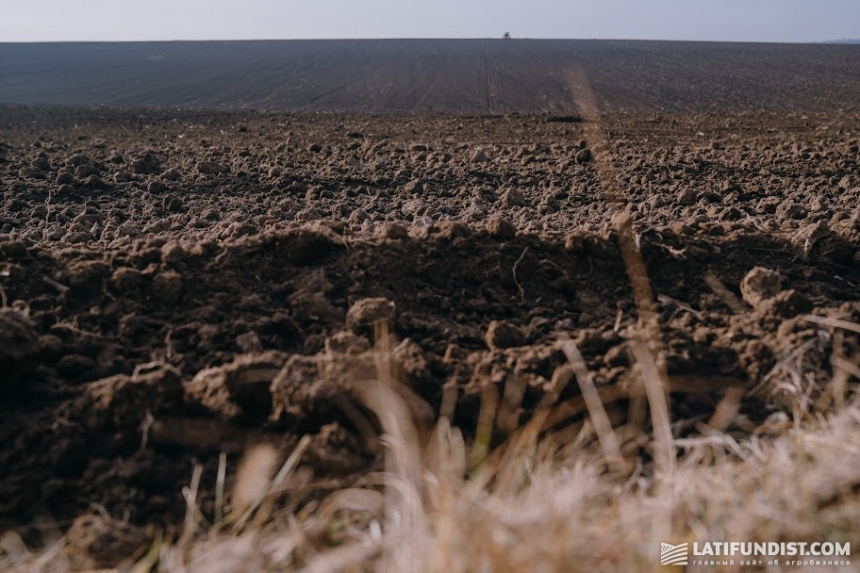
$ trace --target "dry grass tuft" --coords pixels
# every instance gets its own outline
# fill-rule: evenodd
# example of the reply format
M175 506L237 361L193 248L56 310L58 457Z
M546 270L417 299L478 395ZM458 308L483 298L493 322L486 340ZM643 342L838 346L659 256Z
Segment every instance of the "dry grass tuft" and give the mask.
M742 443L721 432L740 398L729 393L712 418L719 420L700 437L680 439L673 433L664 383L647 344L630 342L649 405L651 434L640 433L631 439L650 453L651 462L624 452L627 439L612 425L575 344L567 338L559 341L571 363L559 369L552 388L532 419L492 452L480 436L471 444L444 416L429 433L416 423L391 367L389 337L378 335L378 379L368 384L362 400L377 416L386 453L385 471L333 492L321 502L303 505L283 482L296 467L307 441L303 439L275 475L278 462L274 449L261 444L248 452L239 469L231 498L232 512L209 524L194 503L201 472L197 467L185 492L189 514L179 540L157 541L133 569L134 573L224 573L238 571L386 571L434 572L509 571L640 571L657 569L660 542L722 541L833 541L860 546L860 496L860 400L856 395L816 423L793 427L769 443L752 436ZM570 440L544 430L559 392L574 376L579 383L591 417ZM17 536L9 534L0 539L0 568L4 571L62 571L61 545L40 556L32 555ZM478 424L492 425L497 396Z
M292 494L280 484L297 464L304 446L302 442L274 476L278 462L273 449L261 445L248 452L238 471L230 515L210 526L194 503L201 472L196 468L186 495L189 516L180 539L156 543L132 571L136 573L154 572L323 571L653 571L659 559L659 543L716 540L771 541L827 540L860 544L860 498L860 400L855 397L813 426L795 427L769 444L754 437L741 444L716 428L699 438L676 439L672 432L664 387L650 352L644 343L631 344L650 404L652 434L635 437L652 455L653 462L623 458L619 431L597 420L603 403L589 404L593 422L582 426L576 438L561 445L553 434L540 434L553 404L543 403L533 419L475 465L479 442L471 444L444 417L426 436L415 422L390 373L387 351L379 351L380 379L369 385L363 399L380 421L386 453L385 469L298 511L281 511L275 501ZM0 540L0 568L4 571L62 571L61 544L39 556L31 554L20 539L9 533ZM577 380L588 395L588 374L571 341L562 341ZM570 370L557 376L560 384L570 379Z

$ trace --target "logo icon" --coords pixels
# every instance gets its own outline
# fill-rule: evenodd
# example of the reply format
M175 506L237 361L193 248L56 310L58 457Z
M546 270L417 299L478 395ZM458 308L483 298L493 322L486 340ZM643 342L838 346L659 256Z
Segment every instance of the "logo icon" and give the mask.
M688 558L688 550L687 543L677 545L673 545L665 543L661 543L661 565L673 565L686 566Z

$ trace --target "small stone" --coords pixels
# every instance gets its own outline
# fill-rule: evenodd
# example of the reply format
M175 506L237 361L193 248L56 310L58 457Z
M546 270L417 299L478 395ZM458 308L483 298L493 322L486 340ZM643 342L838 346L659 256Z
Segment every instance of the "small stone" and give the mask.
M852 229L860 231L860 208L857 208L853 213L849 219L849 224Z
M47 157L40 156L33 160L31 164L33 167L42 171L45 172L49 171L51 167Z
M526 205L526 200L521 191L514 189L509 189L503 194L502 199L502 204L507 207L524 206Z
M78 182L74 175L71 173L65 171L58 174L55 182L59 185L72 185Z
M175 181L180 180L181 176L180 172L176 169L170 169L166 171L161 175L162 180L169 181Z
M171 265L175 265L179 264L185 260L187 256L185 249L176 241L170 241L161 247L161 260L166 264Z
M830 237L832 234L826 221L823 220L804 226L795 233L792 238L792 242L796 247L800 249L803 259L806 259L811 253L818 243Z
M425 215L426 216L417 216L413 219L412 226L414 228L429 228L434 226L435 222L433 218Z
M781 291L781 277L777 272L761 267L755 267L745 275L740 287L743 300L755 308L764 302L776 296Z
M46 179L46 174L41 170L36 168L30 167L23 167L19 172L20 175L27 178L34 179L42 180Z
M119 170L121 171L116 172L114 176L114 181L117 183L126 183L131 181L135 181L137 178L129 172L124 170Z
M416 179L411 181L404 186L404 192L414 194L419 194L424 192L424 184L419 180Z
M516 347L522 346L526 344L526 339L524 334L521 329L507 321L497 321L493 320L489 326L485 338L486 343L491 350Z
M476 163L487 162L491 160L486 153L482 148L477 148L473 153L470 160L472 163Z
M127 292L139 288L143 280L143 273L136 269L128 267L122 267L113 272L111 279L112 283L117 290L121 292Z
M508 219L500 215L495 215L488 220L486 224L486 231L492 236L496 238L505 240L514 238L517 230L513 223Z
M678 192L677 197L677 202L681 205L689 206L690 205L694 205L698 200L698 195L697 191L691 188L685 188Z
M20 259L28 256L28 248L26 242L18 240L9 240L7 241L0 241L0 257L7 259Z
M340 331L325 339L325 349L327 353L342 354L360 354L370 350L370 345L367 339L350 331Z
M756 309L763 314L772 316L776 318L786 319L795 317L799 315L808 313L813 310L813 303L808 297L792 289L793 290L781 291L774 296L762 302Z
M74 244L84 244L93 239L92 235L87 232L68 232L63 238L67 243Z
M245 353L262 352L263 348L263 345L257 332L253 331L249 331L240 335L236 338L236 345Z
M92 165L88 164L80 165L75 169L75 176L80 179L84 179L92 175L99 175L100 173L98 169Z
M430 363L425 353L420 346L411 339L407 338L402 341L393 349L392 353L394 360L402 374L412 383L421 382L427 382L432 380L432 376Z
M147 185L147 191L151 193L158 194L166 192L168 189L167 185L161 181L157 180L151 180Z
M98 261L88 261L82 262L69 266L67 270L68 274L67 278L69 286L82 292L96 292L102 289L104 280L110 271L110 267L106 262ZM66 235L67 241L71 234Z
M93 164L92 160L88 157L83 155L74 155L67 160L66 164L71 166L76 167L84 165L91 165Z
M586 236L580 233L572 233L565 236L565 250L571 253L584 253L587 247Z
M437 224L438 232L438 237L443 238L451 239L458 238L464 238L470 236L472 231L469 226L461 222L444 219Z
M843 176L838 183L838 188L844 191L848 191L856 187L860 187L860 176L854 175L852 174Z
M408 229L404 226L400 224L391 222L385 222L377 229L377 235L387 239L402 240L408 238Z
M178 213L182 211L184 206L182 200L177 197L170 195L165 196L162 202L162 206L165 211L172 213Z
M206 175L217 175L229 172L229 167L225 166L213 161L205 161L197 164L196 168L199 173Z
M796 202L788 200L779 204L776 209L776 215L780 218L805 219L807 215L806 209L800 204Z
M384 298L379 297L375 298L367 298L356 301L349 309L346 316L346 328L358 333L365 332L375 324L380 322L387 323L391 326L395 317L396 305L392 302Z
M84 186L89 189L106 189L108 186L104 180L99 176L94 174L86 178L83 183Z
M589 149L582 149L575 154L575 159L578 164L585 164L591 162L593 158L592 153Z
M152 174L159 173L161 170L160 159L151 152L146 152L143 156L136 159L132 162L131 168L132 172L140 174Z
M6 211L10 213L16 213L25 211L29 209L29 204L19 199L11 199L5 203L5 207Z

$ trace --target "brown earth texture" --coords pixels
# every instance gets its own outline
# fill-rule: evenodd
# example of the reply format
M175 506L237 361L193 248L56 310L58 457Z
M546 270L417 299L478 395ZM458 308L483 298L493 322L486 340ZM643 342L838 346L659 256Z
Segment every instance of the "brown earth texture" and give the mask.
M146 526L175 527L187 514L183 491L197 462L203 469L197 500L203 515L214 513L219 456L225 451L229 491L239 459L252 443L270 442L286 457L304 435L311 437L294 487L324 493L383 467L379 449L368 436L378 425L362 401L362 385L379 374L371 348L389 344L401 392L415 417L430 426L445 409L471 438L488 388L497 388L502 405L494 443L531 416L567 359L557 342L562 335L575 341L603 397L632 385L630 342L644 310L631 285L647 283L660 327L660 360L667 372L677 436L694 434L730 389L746 393L728 430L740 437L770 431L774 413L825 400L834 349L855 366L860 359L857 334L838 335L820 321L860 322L860 114L821 106L773 111L591 113L572 86L564 109L524 113L182 111L178 110L0 106L0 531L14 530L36 545L52 527L64 531L84 512L106 513L126 523L131 541L106 550L118 560L146 541ZM556 398L563 405L546 429L578 424L587 415L576 383ZM626 398L609 414L615 421L626 415ZM798 370L813 374L785 385Z

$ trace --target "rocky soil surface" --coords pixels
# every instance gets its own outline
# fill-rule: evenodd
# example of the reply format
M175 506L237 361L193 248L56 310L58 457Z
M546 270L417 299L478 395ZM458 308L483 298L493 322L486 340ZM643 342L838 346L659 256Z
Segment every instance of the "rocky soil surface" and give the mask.
M854 334L838 335L805 317L807 313L860 323L860 116L848 114L607 115L599 126L564 115L445 115L302 113L197 113L0 107L0 466L0 527L37 535L30 525L48 517L64 524L94 504L130 526L178 521L186 511L181 492L196 460L205 466L200 496L205 513L211 514L219 452L228 452L228 483L246 445L267 440L286 452L305 434L313 438L300 473L306 481L342 480L380 466L379 451L365 439L367 413L361 405L362 385L379 374L371 346L381 343L374 323L387 324L394 335L392 357L413 414L429 423L438 415L447 389L457 390L454 421L471 433L485 389L495 387L512 406L495 439L532 413L567 359L556 341L563 332L576 341L601 391L630 387L634 379L626 336L634 332L637 313L617 231L620 212L628 215L656 300L677 420L706 421L728 387L748 392L730 430L748 434L797 400L826 400L833 351L856 365L860 348ZM576 384L567 385L559 400L569 405L558 425L580 422L584 411ZM611 166L614 182L597 168L598 160ZM608 137L610 150L597 149L598 133Z

